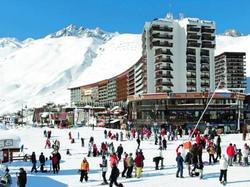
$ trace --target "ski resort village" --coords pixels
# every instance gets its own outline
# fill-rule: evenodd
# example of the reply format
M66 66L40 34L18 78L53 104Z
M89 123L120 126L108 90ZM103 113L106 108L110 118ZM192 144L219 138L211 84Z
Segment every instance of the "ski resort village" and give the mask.
M169 13L165 16L141 22L141 34L106 32L100 28L90 29L72 24L54 33L35 39L0 38L0 187L78 187L82 186L157 187L191 187L195 185L205 187L229 186L234 187L250 187L250 140L249 136L250 124L250 97L247 82L250 71L249 59L250 49L250 35L244 35L231 28L222 34L216 30L221 25L215 20L177 16Z

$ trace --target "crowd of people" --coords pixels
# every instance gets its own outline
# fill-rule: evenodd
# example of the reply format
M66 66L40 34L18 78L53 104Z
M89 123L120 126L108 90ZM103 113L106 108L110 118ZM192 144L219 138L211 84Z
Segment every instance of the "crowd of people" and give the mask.
M123 186L122 182L118 182L119 176L125 179L134 177L138 178L142 177L142 173L144 165L145 156L141 147L142 141L154 140L155 149L157 154L152 157L152 163L154 163L155 170L164 169L164 151L167 150L167 145L169 141L175 141L183 137L184 134L190 136L194 141L192 142L188 140L184 142L176 147L176 178L185 178L183 171L186 165L188 175L191 177L198 177L203 180L204 176L204 172L203 172L207 165L214 165L218 164L220 168L220 172L219 181L223 184L227 184L227 172L228 168L234 165L247 166L249 165L248 157L250 153L250 149L246 142L241 149L238 149L236 144L230 143L227 147L225 153L222 153L221 143L223 139L213 131L206 131L206 129L202 135L197 129L187 129L183 130L180 126L178 128L171 130L163 128L159 130L144 128L139 130L132 128L131 130L123 131L115 131L104 129L103 132L103 141L98 145L93 136L90 136L87 145L87 154L79 165L80 182L88 182L89 178L88 174L91 172L91 168L87 158L92 157L101 157L101 163L99 164L102 174L103 185L116 186ZM32 164L30 172L43 172L51 172L54 174L58 174L60 170L61 153L59 152L60 148L60 143L57 139L52 140L51 137L52 132L44 130L45 145L44 149L51 149L51 155L47 157L41 152L38 159L35 152L32 152L31 156L29 157ZM26 187L25 186L27 182L27 174L23 167L17 174L17 185ZM129 152L124 148L123 143L125 141L134 141L137 145L133 152ZM13 183L9 174L9 170L7 167L4 177L1 181L6 181L6 186ZM79 131L77 134L77 138L81 144L81 147L85 147L85 138L81 137ZM70 143L75 143L75 139L70 131L68 135ZM68 148L65 155L72 156ZM111 170L109 178L106 176L109 169ZM120 173L118 166L124 168ZM207 154L207 160L204 159L204 154ZM37 162L39 162L39 166L37 166Z

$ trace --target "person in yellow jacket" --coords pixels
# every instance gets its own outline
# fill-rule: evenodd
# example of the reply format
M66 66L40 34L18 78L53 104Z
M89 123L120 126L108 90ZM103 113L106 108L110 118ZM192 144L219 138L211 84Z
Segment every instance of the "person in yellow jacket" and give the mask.
M89 166L88 160L87 162L86 158L84 158L81 164L80 172L81 172L80 181L81 183L83 181L83 177L87 183L88 180L88 176Z

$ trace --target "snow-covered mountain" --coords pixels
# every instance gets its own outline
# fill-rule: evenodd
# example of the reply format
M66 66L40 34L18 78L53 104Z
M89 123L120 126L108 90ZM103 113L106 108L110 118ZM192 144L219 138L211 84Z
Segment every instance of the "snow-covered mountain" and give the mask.
M242 36L244 35L235 29L229 29L227 30L222 34L226 36L237 37Z
M70 25L70 26L46 37L36 40L29 39L19 43L17 40L8 38L1 39L3 47L0 47L0 103L0 113L19 110L23 106L27 105L28 107L39 106L47 102L52 101L58 103L69 103L69 90L66 89L73 85L80 85L90 83L114 76L124 71L138 60L141 54L141 42L140 35L130 34L109 33L97 28L92 30L90 29L77 28L76 26Z
M0 110L0 114L9 111L17 111L23 106L27 105L28 107L39 106L51 101L58 103L69 103L70 98L68 89L66 88L92 83L103 79L110 78L124 71L134 64L141 56L141 34L123 34L106 32L98 28L96 29L79 28L73 25L69 26L43 38L35 40L29 38L24 41L19 41L13 38L4 38L0 39ZM226 51L244 51L250 54L250 36L233 37L232 36L217 36L217 45L216 54ZM247 62L247 75L250 76L250 67Z

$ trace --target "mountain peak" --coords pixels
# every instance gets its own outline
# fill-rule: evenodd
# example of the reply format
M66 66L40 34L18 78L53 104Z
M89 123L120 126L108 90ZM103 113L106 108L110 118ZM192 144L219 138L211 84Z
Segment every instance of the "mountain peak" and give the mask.
M101 29L97 27L96 29L91 29L85 28L81 26L82 27L77 27L76 25L72 24L70 24L70 25L58 31L47 36L45 37L48 38L57 38L69 36L81 37L85 36L86 37L92 37L100 39L105 41L110 39L115 35L118 33L112 33L104 31Z
M244 35L235 29L228 29L222 34L226 36L237 37L242 36Z

